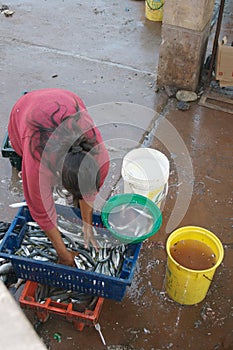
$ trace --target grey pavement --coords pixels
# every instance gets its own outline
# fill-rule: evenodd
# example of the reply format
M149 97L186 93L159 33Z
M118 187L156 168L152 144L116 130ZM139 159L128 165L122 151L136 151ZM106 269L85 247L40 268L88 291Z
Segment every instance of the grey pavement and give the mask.
M226 149L221 113L194 105L186 114L177 110L174 99L164 108L162 117L159 113L166 102L166 97L155 94L158 57L161 38L161 23L151 22L144 18L144 1L123 0L119 1L96 0L90 1L82 0L16 1L6 4L15 12L11 18L0 14L0 113L1 117L0 138L3 139L7 126L10 110L23 91L48 87L59 87L74 91L83 99L96 123L100 127L111 156L111 170L95 206L97 211L112 191L122 191L122 180L120 174L121 164L124 154L147 139L150 129L156 125L156 121L165 116L171 123L175 122L175 126L190 147L195 165L196 176L206 175L206 156L213 170L211 177L215 178L215 155L207 153L214 148L210 145L205 146L205 129L211 133L211 142L217 137L223 137L222 153ZM199 307L211 305L217 316L210 319L196 306L191 309L175 305L166 298L161 300L166 258L165 251L161 248L165 240L163 231L159 236L160 244L147 242L141 254L140 267L129 294L121 304L107 300L101 317L103 329L109 344L126 344L108 349L132 349L132 343L139 349L155 349L155 340L160 349L179 348L202 349L196 345L196 337L200 337L200 344L209 344L216 349L228 349L228 343L232 345L232 334L230 330L231 274L232 250L230 244L226 252L226 258L206 303ZM72 330L70 324L52 319L41 330L42 337L56 349L102 349L99 337L93 330L86 330L82 335ZM22 199L21 183L12 184L11 169L8 159L0 158L0 198L1 220L12 220L17 210L10 209L7 205ZM15 329L24 317L16 304L9 313L1 312L12 296L4 294L4 298L0 300L0 320L8 329L12 330L12 340L8 332L1 334L1 342L4 334L10 342L4 348L17 350L23 349L25 333L15 334ZM206 224L205 208L207 204L211 209L208 225L213 225L213 217L220 228L221 216L229 215L224 210L224 200L217 217L214 199L208 204L206 195L195 191L193 199L194 203L183 223L190 224L195 219L200 224ZM174 178L175 169L172 169L171 176L173 183L170 188L166 210L164 214L165 223L171 209L173 198L179 191L178 184ZM201 166L199 163L199 140L197 135L202 135L203 148L206 152ZM60 345L54 343L52 335L61 330L64 339ZM223 115L226 131L230 132L229 115ZM229 149L222 158L227 170L230 154ZM228 190L227 186L215 196L225 196ZM31 329L26 336L34 342L34 335ZM193 328L194 321L199 319L199 313L204 318ZM159 147L157 140L153 140L153 148ZM225 283L225 287L219 292L218 286ZM229 235L228 225L222 233ZM218 190L214 182L212 192ZM222 175L228 180L228 172ZM207 125L202 128L203 119ZM148 273L153 266L153 274ZM197 129L199 119L201 127ZM214 117L218 122L212 123Z
M102 132L111 156L111 168L107 181L97 202L97 210L101 206L116 184L120 176L121 161L125 153L141 141L154 117L155 81L161 35L161 23L148 22L144 16L144 2L125 0L109 2L100 0L90 1L53 0L49 1L16 1L6 3L14 13L11 17L0 16L0 112L1 118L0 137L2 141L6 130L10 111L13 105L23 92L48 87L56 87L68 89L78 94L84 101L96 123ZM3 324L1 339L5 349L39 349L43 348L19 307L12 300L6 291L1 291L0 308L0 319ZM8 204L22 200L23 196L19 183L15 188L11 182L11 169L8 159L0 158L0 184L1 198L0 202L1 220L11 221L17 210L9 209ZM6 304L8 312L3 312Z
M0 127L0 136L2 140L6 130L10 111L13 105L23 92L46 87L57 87L71 90L78 94L84 101L97 125L101 128L104 138L108 145L111 158L117 166L110 173L105 186L102 190L101 197L106 198L119 177L120 162L124 153L134 146L141 140L154 117L156 69L157 65L161 38L161 23L146 20L144 14L144 1L123 0L119 2L97 1L88 2L84 1L75 2L68 0L60 1L14 1L8 5L14 12L12 17L0 16L1 23L0 30L0 75L0 113L2 120ZM133 141L129 139L129 145L121 145L121 150L116 149L116 128L113 124L121 123L131 125L124 128L118 128L125 143L129 135L133 135ZM8 181L10 169L6 159L1 159L0 164L3 186L10 186ZM2 202L9 203L15 200L11 193L4 193ZM9 215L5 205L0 204L3 211L3 215L6 219ZM97 209L101 207L102 200L97 200ZM20 196L16 189L15 196ZM11 211L10 218L15 212Z

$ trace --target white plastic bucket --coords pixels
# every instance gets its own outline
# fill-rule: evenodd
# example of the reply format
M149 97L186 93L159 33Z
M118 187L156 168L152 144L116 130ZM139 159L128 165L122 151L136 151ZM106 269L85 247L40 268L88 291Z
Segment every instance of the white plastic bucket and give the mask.
M139 148L133 150L126 154L123 160L121 172L124 182L124 193L134 193L142 195L150 199L162 210L164 204L168 189L169 167L169 161L165 155L159 151L149 148Z

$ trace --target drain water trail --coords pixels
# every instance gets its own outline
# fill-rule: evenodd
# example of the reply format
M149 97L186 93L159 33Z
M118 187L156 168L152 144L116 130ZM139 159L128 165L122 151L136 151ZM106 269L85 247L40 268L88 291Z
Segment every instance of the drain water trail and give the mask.
M174 305L175 308L178 304L174 301L168 297L165 287L166 277L164 277L162 288L162 291L160 293L161 299L165 301L165 300L173 302L171 308ZM181 317L182 309L183 311L183 307L181 304L179 307L178 305L178 310L174 325L174 329L173 327L174 333L178 330L178 329Z
M177 318L176 319L175 328L177 331L177 327L178 328L181 316L182 307L179 307L178 312Z

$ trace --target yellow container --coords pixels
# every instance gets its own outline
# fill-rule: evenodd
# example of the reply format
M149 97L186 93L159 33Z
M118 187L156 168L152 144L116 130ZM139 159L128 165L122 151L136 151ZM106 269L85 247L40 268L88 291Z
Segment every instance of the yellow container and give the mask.
M156 0L158 1L152 0L145 0L145 17L150 20L153 21L162 21L163 17L163 14L164 0Z
M166 292L172 299L180 304L187 305L192 305L201 302L206 296L216 270L223 260L224 254L224 250L221 241L211 232L203 228L195 226L185 226L174 231L168 238L166 245L166 250L168 255L166 272L165 285ZM171 255L170 250L173 245L181 240L189 240L196 240L205 244L212 250L216 257L216 264L211 268L204 270L194 270L181 266Z

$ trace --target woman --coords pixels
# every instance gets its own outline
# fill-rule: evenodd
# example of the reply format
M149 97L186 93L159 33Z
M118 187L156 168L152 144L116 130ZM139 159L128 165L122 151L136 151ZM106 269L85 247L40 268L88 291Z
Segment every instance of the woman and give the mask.
M74 202L79 205L83 221L83 230L86 247L91 243L96 246L92 229L93 202L108 173L109 167L109 157L101 136L100 132L89 115L83 102L77 95L69 91L60 89L43 89L30 92L21 97L14 106L11 112L8 128L9 138L12 146L18 155L22 157L22 175L24 196L32 216L51 241L58 254L59 263L73 266L75 253L67 250L57 226L56 213L53 197L54 188L65 188L72 197Z

